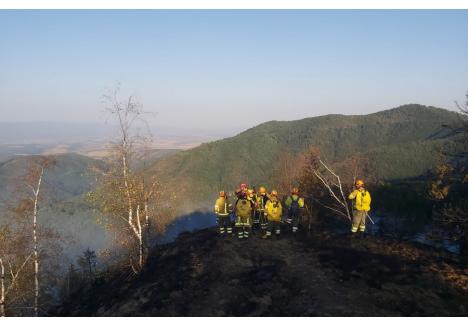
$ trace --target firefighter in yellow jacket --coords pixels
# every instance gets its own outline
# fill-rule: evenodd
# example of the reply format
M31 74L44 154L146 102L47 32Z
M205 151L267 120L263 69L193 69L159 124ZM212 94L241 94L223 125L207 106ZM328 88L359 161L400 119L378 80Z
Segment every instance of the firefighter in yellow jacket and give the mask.
M281 202L278 198L278 194L276 190L271 190L270 197L266 204L265 209L265 214L268 221L268 225L266 233L264 237L265 239L271 236L273 232L277 235L279 235L281 231L280 230L281 221L282 217L282 206Z
M254 224L259 224L261 229L262 230L266 230L266 229L268 225L268 221L265 215L265 211L266 203L268 202L269 198L266 188L264 186L260 186L259 189L259 193L256 198L256 214L254 218Z
M370 211L371 197L370 193L365 189L363 180L356 180L355 190L348 196L349 199L354 200L353 210L352 233L356 233L359 229L360 232L364 232L366 227L366 217L369 211Z
M220 191L219 196L215 203L214 210L217 216L218 220L219 230L220 234L224 234L225 232L228 234L232 234L232 230L230 218L231 206L225 191Z
M252 202L248 198L247 194L243 195L240 195L236 203L235 208L236 220L235 225L237 229L239 239L245 238L249 238L249 231L251 227L252 206Z

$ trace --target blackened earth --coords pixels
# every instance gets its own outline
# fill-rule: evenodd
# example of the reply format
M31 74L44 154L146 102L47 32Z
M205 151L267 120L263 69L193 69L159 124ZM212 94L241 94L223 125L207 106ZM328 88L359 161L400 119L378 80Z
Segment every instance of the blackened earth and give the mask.
M155 247L143 271L137 276L129 277L128 273L119 272L107 277L100 277L92 284L73 294L69 300L52 311L51 315L68 316L468 316L468 271L466 266L453 254L405 242L376 237L354 238L349 235L338 235L323 233L310 235L285 233L267 240L261 239L258 235L242 241L231 236L220 236L214 227L195 232L181 234L175 242Z

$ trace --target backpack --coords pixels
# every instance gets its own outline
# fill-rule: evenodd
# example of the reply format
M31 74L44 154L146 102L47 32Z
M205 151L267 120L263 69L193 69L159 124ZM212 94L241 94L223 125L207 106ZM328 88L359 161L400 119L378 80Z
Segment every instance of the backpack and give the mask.
M281 202L274 200L276 201L271 201L270 199L267 204L267 209L266 207L268 217L267 217L269 221L281 221L282 213L282 207Z
M298 201L299 203L299 196L295 201L294 199L291 195L291 199L292 201L289 208L289 215L292 216L299 216L300 211L300 207Z
M252 208L249 201L245 199L240 199L237 204L236 207L236 215L243 218L247 218L250 217Z

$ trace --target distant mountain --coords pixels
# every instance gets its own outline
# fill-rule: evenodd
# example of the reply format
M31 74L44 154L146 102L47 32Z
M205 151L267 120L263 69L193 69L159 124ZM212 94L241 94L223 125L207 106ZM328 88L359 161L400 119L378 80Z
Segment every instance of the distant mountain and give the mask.
M44 187L54 191L53 196L55 200L62 200L71 198L82 194L90 190L95 186L94 177L90 172L91 167L102 168L105 166L104 162L86 156L70 153L68 154L55 155L56 165L46 171L44 179L46 183ZM5 200L15 193L21 185L19 180L26 172L30 161L33 156L26 156L16 156L4 162L0 163L0 200Z
M44 173L42 192L43 197L39 204L39 224L55 230L61 235L64 243L64 256L72 260L88 248L94 250L107 249L113 245L112 235L105 230L104 226L98 223L93 208L85 201L85 194L94 188L96 184L95 176L91 170L105 170L107 166L104 161L73 153L53 155L57 164ZM16 205L16 199L20 196L24 196L25 192L29 190L25 184L21 181L21 177L26 173L30 160L37 156L25 155L18 155L4 162L0 162L0 210ZM145 162L139 162L140 168L148 164L152 164L156 161L174 154L178 150L154 150ZM4 214L0 214L0 225L9 222Z
M106 248L109 244L109 239L104 227L98 224L91 207L85 201L84 194L95 187L95 178L91 172L91 168L100 169L105 169L105 162L76 154L55 155L56 165L45 172L43 180L42 193L43 197L39 204L39 217L38 224L53 229L60 234L64 242L64 255L72 259L87 248L96 249ZM8 161L0 163L0 208L5 209L14 205L18 196L24 196L28 189L26 185L20 179L26 172L32 156L16 156ZM0 225L9 222L4 214L0 214Z
M455 125L460 124L461 116L457 113L437 108L411 104L380 112L361 116L329 115L293 121L269 121L233 137L204 144L193 149L187 150L157 162L148 168L148 173L157 175L164 185L166 191L176 193L179 200L176 206L182 210L189 211L210 204L219 189L233 189L241 182L245 181L254 185L264 184L271 187L273 169L281 152L302 153L311 145L317 146L328 162L339 162L354 154L361 153L368 157L376 174L382 179L387 180L419 176L436 165L439 158L438 153L442 150L455 153L466 149L467 145L442 124Z

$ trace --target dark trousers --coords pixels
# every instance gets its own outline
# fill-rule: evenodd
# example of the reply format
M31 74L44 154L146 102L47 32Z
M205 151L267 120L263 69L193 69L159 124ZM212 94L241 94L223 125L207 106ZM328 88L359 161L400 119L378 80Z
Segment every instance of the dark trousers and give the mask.
M274 233L279 235L280 233L280 228L281 222L277 221L268 221L267 232L266 230L266 235L269 236Z
M232 233L232 228L231 224L230 217L229 215L226 216L218 215L218 221L220 233L224 233L225 231L228 233Z
M264 213L264 211L257 211L258 216L259 224L262 230L266 230L268 226L268 222L267 218Z
M295 214L293 215L289 215L289 217L291 220L292 227L292 231L295 232L298 230L298 227L301 222L301 218L300 214Z

